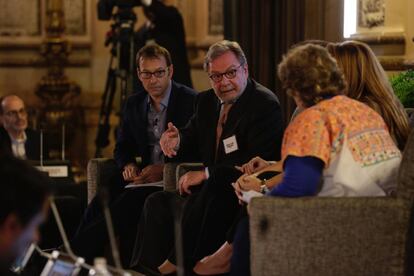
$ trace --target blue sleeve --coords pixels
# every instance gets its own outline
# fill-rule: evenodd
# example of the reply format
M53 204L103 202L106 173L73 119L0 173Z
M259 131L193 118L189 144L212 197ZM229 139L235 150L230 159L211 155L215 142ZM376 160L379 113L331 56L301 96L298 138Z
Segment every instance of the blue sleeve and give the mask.
M281 183L270 191L269 195L273 196L290 197L312 196L317 193L324 166L323 161L315 157L302 157L288 156L284 163L284 176Z

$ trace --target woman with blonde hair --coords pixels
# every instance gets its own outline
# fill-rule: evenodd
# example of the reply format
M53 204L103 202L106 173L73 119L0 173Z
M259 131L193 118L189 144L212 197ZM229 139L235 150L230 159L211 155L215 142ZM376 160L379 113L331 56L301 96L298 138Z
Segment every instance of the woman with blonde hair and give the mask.
M331 55L336 59L339 66L343 72L348 85L346 95L351 98L363 102L380 114L389 128L390 133L400 150L403 150L410 130L408 121L408 117L399 99L396 97L385 72L372 50L364 43L356 41L347 41L340 43L331 43L326 46Z

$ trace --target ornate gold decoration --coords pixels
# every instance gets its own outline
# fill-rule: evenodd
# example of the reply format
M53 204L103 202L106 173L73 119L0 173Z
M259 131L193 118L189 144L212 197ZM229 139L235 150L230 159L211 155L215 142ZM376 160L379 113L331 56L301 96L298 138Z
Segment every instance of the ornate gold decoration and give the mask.
M69 146L75 133L74 130L78 129L83 120L79 108L78 102L80 91L80 87L74 82L69 80L64 72L64 68L71 50L70 44L64 36L65 27L62 0L48 0L47 10L46 29L47 36L41 46L40 51L47 65L48 69L47 75L42 78L36 89L36 94L42 101L43 105L39 115L39 125L44 128L49 137L47 140L50 150L50 157L53 159L62 158L61 147L62 135L61 130L64 125L67 130L65 139ZM76 163L76 159L71 161Z

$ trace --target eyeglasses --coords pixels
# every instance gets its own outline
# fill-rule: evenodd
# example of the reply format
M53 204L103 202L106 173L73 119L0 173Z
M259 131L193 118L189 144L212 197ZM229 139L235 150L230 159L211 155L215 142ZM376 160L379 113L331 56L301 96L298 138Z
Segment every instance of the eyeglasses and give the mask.
M156 78L160 78L164 77L166 72L168 68L165 69L159 70L158 70L154 72L143 71L139 71L139 76L143 79L150 79L152 76L153 74Z
M240 65L223 73L216 73L209 75L209 77L212 81L217 82L223 81L222 80L224 75L227 79L232 79L236 77L238 69L245 64L240 64Z
M21 116L26 116L27 114L27 110L24 108L22 108L18 110L12 110L5 112L5 115L9 117L13 117L17 118L19 114Z

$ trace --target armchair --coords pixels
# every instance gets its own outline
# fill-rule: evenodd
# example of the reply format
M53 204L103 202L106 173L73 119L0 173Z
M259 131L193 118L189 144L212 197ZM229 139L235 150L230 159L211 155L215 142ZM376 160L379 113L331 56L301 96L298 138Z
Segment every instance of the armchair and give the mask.
M411 220L414 195L414 133L412 132L405 148L397 182L397 195L392 197L332 198L311 197L290 199L265 197L252 199L250 209L251 267L252 275L345 275L414 275L412 265L413 257L412 224Z

